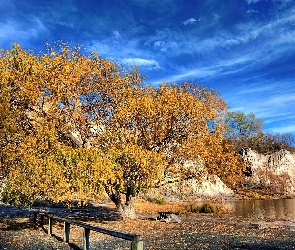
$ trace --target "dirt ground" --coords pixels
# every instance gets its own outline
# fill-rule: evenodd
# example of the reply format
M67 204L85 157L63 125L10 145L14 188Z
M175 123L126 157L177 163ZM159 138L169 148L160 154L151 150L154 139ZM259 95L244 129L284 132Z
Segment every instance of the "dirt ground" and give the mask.
M249 219L236 218L229 212L225 212L218 214L207 214L191 213L186 211L180 211L181 224L174 221L168 223L155 220L158 211L177 211L181 210L179 206L174 204L162 205L158 205L147 203L138 203L136 208L139 218L135 220L122 221L114 210L112 206L103 206L84 209L46 208L22 209L4 205L0 206L0 249L81 249L82 245L82 228L71 226L70 239L70 243L62 243L63 231L63 224L58 222L54 222L53 227L53 236L47 236L47 225L45 220L45 226L41 227L33 223L33 212L36 211L48 212L59 216L81 221L93 225L134 234L142 235L144 242L144 249L264 249L295 249L295 223L288 221L253 221ZM90 232L90 249L130 249L130 242L94 232Z

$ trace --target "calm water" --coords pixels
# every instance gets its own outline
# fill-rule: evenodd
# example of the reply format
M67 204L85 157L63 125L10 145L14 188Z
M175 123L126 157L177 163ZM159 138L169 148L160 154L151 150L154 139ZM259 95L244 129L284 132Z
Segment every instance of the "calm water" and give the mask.
M271 199L267 200L240 200L232 201L231 204L234 212L237 217L249 218L253 218L263 220L286 220L295 221L295 199Z

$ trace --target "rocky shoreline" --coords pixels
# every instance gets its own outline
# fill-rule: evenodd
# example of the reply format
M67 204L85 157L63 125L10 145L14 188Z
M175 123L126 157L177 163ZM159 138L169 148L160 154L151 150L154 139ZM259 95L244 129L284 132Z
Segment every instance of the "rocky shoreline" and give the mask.
M182 221L181 223L167 223L154 220L157 215L154 211L139 211L139 219L135 220L123 221L117 219L115 211L109 208L102 207L98 209L82 210L70 210L59 208L51 208L47 211L61 216L73 218L77 220L82 220L89 224L126 232L142 235L144 239L144 249L295 249L295 222L287 221L276 221L272 222L260 221L256 221L234 217L231 213L213 214L203 214L183 213L179 215ZM32 222L32 215L36 208L32 209L21 209L10 206L2 205L0 209L0 249L77 249L81 248L82 234L82 229L72 227L71 232L70 244L63 243L61 240L62 234L62 224L55 224L53 230L55 237L51 237L46 234L46 226L43 228L37 227ZM130 249L130 242L120 240L96 233L91 234L90 245L91 249ZM47 210L44 208L37 208L40 210Z

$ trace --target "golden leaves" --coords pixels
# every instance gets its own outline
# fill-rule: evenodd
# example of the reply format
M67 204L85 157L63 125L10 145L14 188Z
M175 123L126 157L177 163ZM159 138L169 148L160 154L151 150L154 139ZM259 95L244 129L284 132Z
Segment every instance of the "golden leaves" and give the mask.
M0 145L2 150L0 154L1 166L7 174L7 182L6 197L19 202L31 202L38 196L44 199L58 200L77 195L81 198L98 197L102 188L120 194L128 194L134 196L152 186L163 177L169 166L174 168L185 160L203 161L213 173L230 172L238 160L226 146L222 134L224 129L223 118L227 106L216 92L187 82L180 85L164 83L157 87L141 86L142 78L137 70L131 71L126 70L116 63L100 58L95 52L90 56L83 56L78 49L72 49L66 44L56 48L49 48L48 53L36 56L15 44L12 50L2 52L0 59L0 131L4 136L0 138Z

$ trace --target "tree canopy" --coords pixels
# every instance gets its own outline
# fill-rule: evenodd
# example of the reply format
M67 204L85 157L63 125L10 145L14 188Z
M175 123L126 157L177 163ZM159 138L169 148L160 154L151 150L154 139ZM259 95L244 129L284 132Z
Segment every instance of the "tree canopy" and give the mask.
M164 83L156 87L141 84L143 79L137 69L127 70L118 64L102 58L94 52L89 56L81 54L79 48L70 48L66 43L54 48L48 46L46 52L36 55L15 44L12 50L1 51L0 60L0 129L1 133L0 144L0 164L2 175L6 178L4 196L7 201L17 204L29 204L37 198L56 201L70 199L76 194L82 199L97 198L101 192L106 192L125 218L134 216L133 201L139 193L158 183L170 172L191 177L193 172L183 168L183 163L189 160L202 163L210 173L217 174L230 184L235 185L244 165L224 137L225 125L223 119L227 111L227 106L218 93L207 88L190 83L176 84Z
M285 149L294 152L294 136L289 133L279 134L281 133L270 133L272 132L264 133L262 130L263 120L255 117L253 113L247 115L241 112L228 112L226 115L226 130L225 135L235 147L236 152L240 152L242 149L249 148L259 153L265 154L272 153L276 152L282 149Z
M242 136L248 138L262 132L262 126L263 120L261 119L256 118L254 113L251 113L247 115L242 112L237 111L239 112L228 112L226 116L226 125L227 123L226 136L229 137L240 137Z

